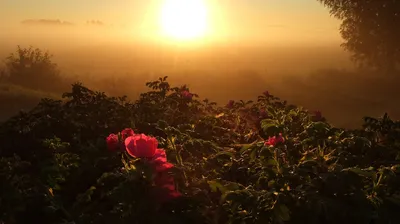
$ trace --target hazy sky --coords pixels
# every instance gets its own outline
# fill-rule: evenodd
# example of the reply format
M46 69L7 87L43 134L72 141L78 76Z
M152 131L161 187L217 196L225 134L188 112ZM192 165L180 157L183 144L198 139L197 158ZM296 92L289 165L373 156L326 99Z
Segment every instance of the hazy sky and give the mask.
M240 40L266 42L303 41L312 42L337 42L340 38L338 31L340 22L330 16L327 9L316 0L205 0L207 4L212 32L209 36L216 40ZM95 27L97 34L105 35L122 38L132 37L155 38L158 27L159 13L163 0L70 0L66 1L60 0L0 0L0 36L10 35L14 32L22 32L27 30L21 22L27 20L37 20L44 19L65 21L74 25L62 28L71 31L88 32L88 26ZM87 24L87 21L95 20L97 24ZM33 32L31 27L28 32Z

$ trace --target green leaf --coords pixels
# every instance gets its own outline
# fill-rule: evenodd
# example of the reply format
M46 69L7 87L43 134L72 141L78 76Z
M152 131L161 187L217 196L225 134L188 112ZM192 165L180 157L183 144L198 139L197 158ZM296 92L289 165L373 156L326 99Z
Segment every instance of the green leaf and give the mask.
M274 117L276 117L276 113L277 114L275 110L272 106L270 106L267 108L267 112L273 116Z
M397 205L398 206L400 206L400 195L392 195L389 197L385 197L385 199Z
M252 150L250 154L250 158L252 161L256 159L257 157L257 152L258 152L257 148L256 148L252 149Z
M347 168L342 170L343 171L347 171L352 172L358 175L366 177L373 177L374 173L373 171L369 169L369 170L357 168Z
M222 156L220 157L227 156L231 158L235 157L233 156L235 155L231 152L227 151L220 151L222 152L218 152L215 156L215 157L219 157Z
M242 187L239 183L233 182L229 182L228 184L224 186L224 189L230 191L240 190Z
M266 166L277 166L278 164L276 160L274 159L268 159L265 163Z
M290 210L288 209L286 205L282 204L280 204L280 205L274 208L274 212L276 217L281 221L289 221L290 219Z
M264 119L262 120L261 121L261 125L262 129L266 130L267 129L269 128L277 125L277 122L275 120L271 119Z
M265 146L264 146L261 148L260 157L265 159L270 158L271 158L273 154L272 153L269 147Z
M217 192L218 190L222 193L223 193L227 190L226 189L220 182L213 180L211 181L207 181L212 192Z
M307 160L302 162L299 164L303 167L312 168L310 167L318 166L318 162L314 160Z
M283 132L283 128L281 127L276 126L272 126L268 128L263 130L266 135L271 136L275 136L282 132Z
M298 111L297 111L294 109L293 109L289 111L288 115L291 116L297 116L298 115Z
M268 187L273 187L275 184L276 183L275 180L270 180L268 183Z
M228 191L226 192L221 196L220 201L221 204L225 202L226 201L231 201L237 198L238 194L234 191Z
M309 128L315 129L316 131L320 132L324 132L329 130L330 128L329 124L328 124L324 122L314 122L310 124Z

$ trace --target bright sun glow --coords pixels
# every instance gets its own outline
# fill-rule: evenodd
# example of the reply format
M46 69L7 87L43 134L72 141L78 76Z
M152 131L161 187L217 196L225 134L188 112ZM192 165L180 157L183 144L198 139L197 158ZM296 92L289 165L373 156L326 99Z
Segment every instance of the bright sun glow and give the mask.
M207 30L207 10L206 3L202 0L165 0L161 12L161 26L163 34L172 38L182 40L186 40L191 39L198 38L205 35Z

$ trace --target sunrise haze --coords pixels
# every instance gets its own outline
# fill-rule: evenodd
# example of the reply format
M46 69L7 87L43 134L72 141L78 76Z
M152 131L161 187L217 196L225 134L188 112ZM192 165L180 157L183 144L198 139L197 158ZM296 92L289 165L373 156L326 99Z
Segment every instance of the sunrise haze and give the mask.
M61 40L78 41L79 38L88 42L93 39L100 40L121 40L125 41L144 40L162 41L160 34L160 15L165 1L161 0L146 1L142 0L129 1L125 0L117 1L108 1L104 0L96 1L91 0L85 1L61 1L39 0L35 1L21 0L6 0L0 2L0 25L3 32L1 36L2 40L12 43L8 38L19 37L29 32L33 38L53 35ZM239 0L235 1L229 0L213 1L204 1L207 8L210 32L202 41L221 42L237 42L250 41L254 44L313 43L331 43L340 41L338 30L340 22L330 16L328 10L315 0L277 0L263 1L259 0L249 1ZM40 28L40 20L60 20L58 31L59 37L48 29ZM31 27L27 22L31 21Z
M350 53L339 46L343 42L339 30L341 21L331 16L328 8L316 0L132 0L122 0L116 1L96 0L79 1L23 0L1 0L0 5L0 58L3 59L16 50L17 45L24 47L33 46L51 53L63 76L82 81L89 86L116 95L125 94L135 99L144 89L143 83L165 75L170 77L171 82L188 85L202 96L214 99L218 102L225 102L230 99L250 99L256 94L266 88L281 97L299 105L324 110L329 118L339 124L349 124L340 114L344 107L354 107L350 120L363 115L366 108L377 114L370 105L371 99L366 97L364 92L365 86L354 87L360 76L367 77L364 73L351 76L355 65L350 60ZM385 108L391 108L391 102L386 102L379 106L379 114ZM375 97L377 102L381 103L380 96L367 91ZM0 71L4 67L5 60L0 60ZM117 88L109 83L122 82Z
M51 51L55 56L55 60L66 70L76 73L95 73L95 70L101 70L103 74L111 72L122 72L121 60L115 59L121 57L140 67L152 63L153 72L176 67L178 63L181 70L188 66L192 69L208 70L212 68L225 68L230 70L245 69L274 71L291 69L297 63L307 70L335 66L347 66L348 59L340 48L341 39L338 30L340 22L329 15L329 10L315 0L275 0L265 1L223 0L219 1L203 0L157 0L149 1L141 0L131 1L123 0L114 2L108 1L60 1L40 0L36 1L18 0L0 1L0 56L8 55L17 45L37 47ZM204 7L207 21L202 21L202 9L199 5ZM190 4L184 5L179 2L194 2L192 9ZM100 59L108 61L106 69L104 63L99 63ZM123 73L132 72L130 66ZM149 69L136 67L136 71ZM292 66L282 65L293 61ZM75 60L77 55L86 57ZM316 64L315 57L322 59ZM85 60L90 60L92 65L87 64ZM183 10L175 5L182 5ZM180 13L185 19L179 18ZM336 57L335 61L330 59Z

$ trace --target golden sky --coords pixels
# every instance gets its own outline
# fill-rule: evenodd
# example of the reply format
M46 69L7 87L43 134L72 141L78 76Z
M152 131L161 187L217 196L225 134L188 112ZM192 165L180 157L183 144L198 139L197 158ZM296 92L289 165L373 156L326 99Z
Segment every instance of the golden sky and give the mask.
M0 26L1 30L0 41L2 37L23 34L53 35L61 34L76 38L85 36L92 37L116 39L159 40L163 39L160 35L160 17L166 0L120 0L116 1L106 0L71 0L67 1L45 0L0 0ZM330 16L328 10L316 0L203 0L207 10L207 33L202 41L234 42L258 44L269 43L279 44L294 43L336 42L340 41L339 28L340 22ZM47 22L54 24L50 30L48 26L41 26Z

